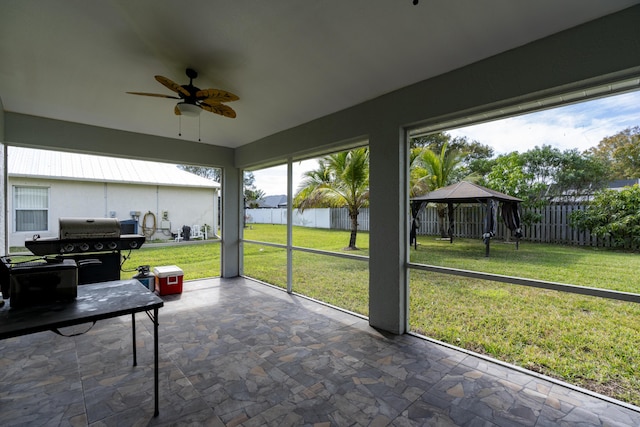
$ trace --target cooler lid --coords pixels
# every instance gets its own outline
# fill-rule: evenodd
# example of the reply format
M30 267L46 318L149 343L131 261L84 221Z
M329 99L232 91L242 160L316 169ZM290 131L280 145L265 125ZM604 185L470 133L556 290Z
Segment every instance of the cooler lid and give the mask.
M183 270L177 266L172 265L170 266L162 266L154 267L153 272L156 276L161 278L171 276L179 276L183 275Z

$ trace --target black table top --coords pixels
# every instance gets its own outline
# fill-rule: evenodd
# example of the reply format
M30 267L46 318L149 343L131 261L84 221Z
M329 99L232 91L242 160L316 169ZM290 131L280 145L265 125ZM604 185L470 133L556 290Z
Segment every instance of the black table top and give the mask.
M82 285L78 286L78 295L74 301L20 308L10 308L8 303L0 309L0 339L4 339L69 326L160 308L164 305L163 300L134 279L130 279Z

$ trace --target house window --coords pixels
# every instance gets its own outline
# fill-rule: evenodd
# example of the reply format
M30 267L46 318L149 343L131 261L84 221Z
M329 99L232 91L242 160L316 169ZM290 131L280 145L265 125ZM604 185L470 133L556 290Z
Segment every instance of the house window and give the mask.
M47 187L15 187L14 188L15 232L43 231L48 230L49 191Z

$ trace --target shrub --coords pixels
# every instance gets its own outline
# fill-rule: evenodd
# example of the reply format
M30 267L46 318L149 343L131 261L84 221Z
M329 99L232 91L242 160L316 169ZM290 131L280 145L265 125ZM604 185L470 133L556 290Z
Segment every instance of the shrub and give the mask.
M584 211L574 211L571 216L571 224L581 230L588 230L593 234L600 237L610 236L612 247L640 249L640 186L636 185L629 187L625 187L621 190L603 190L596 193L593 199Z

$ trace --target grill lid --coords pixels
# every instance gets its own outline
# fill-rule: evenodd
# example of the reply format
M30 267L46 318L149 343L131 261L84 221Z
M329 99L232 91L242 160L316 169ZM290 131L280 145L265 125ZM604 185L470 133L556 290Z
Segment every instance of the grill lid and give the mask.
M70 218L59 218L59 227L60 239L84 239L107 238L119 238L121 231L118 219L114 218Z

